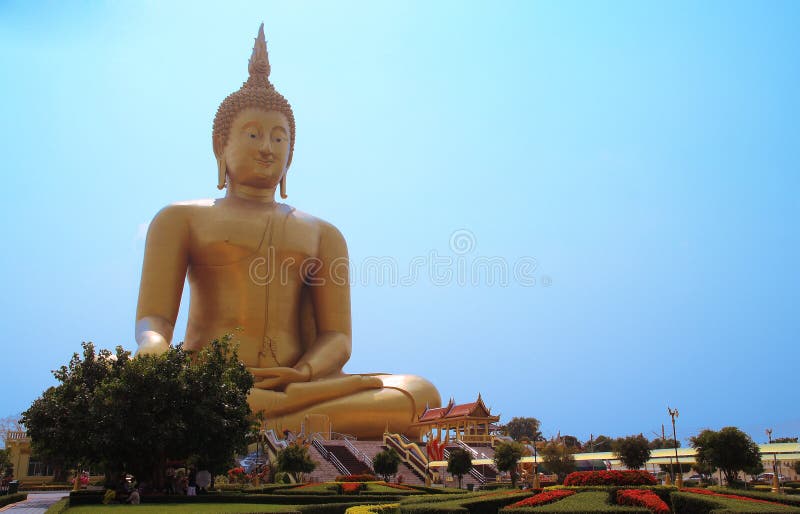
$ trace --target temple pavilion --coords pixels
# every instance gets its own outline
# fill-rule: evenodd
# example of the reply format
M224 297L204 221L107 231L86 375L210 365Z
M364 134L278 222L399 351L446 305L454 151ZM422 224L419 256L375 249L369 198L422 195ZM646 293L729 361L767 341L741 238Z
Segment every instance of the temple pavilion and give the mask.
M468 444L483 443L491 443L492 437L491 433L497 427L493 424L498 422L500 417L491 414L479 394L475 402L463 404L456 404L452 398L446 406L435 408L426 408L418 417L417 421L411 425L411 429L418 428L420 442L425 437L443 442L460 441Z

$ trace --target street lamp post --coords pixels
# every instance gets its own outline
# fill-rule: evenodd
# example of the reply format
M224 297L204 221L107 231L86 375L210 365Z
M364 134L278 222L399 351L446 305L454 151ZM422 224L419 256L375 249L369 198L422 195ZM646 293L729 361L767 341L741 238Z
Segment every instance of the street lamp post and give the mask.
M675 455L675 460L677 468L677 472L675 481L675 485L679 488L682 488L683 484L682 475L678 454L678 447L676 433L676 429L675 420L679 415L678 409L671 409L668 405L668 412L671 417L673 430L673 434Z
M777 463L777 459L776 452L773 452L773 476L772 483L771 492L776 493L780 493L780 485L778 475ZM772 444L772 436L773 430L767 427L766 432L768 436L769 443Z

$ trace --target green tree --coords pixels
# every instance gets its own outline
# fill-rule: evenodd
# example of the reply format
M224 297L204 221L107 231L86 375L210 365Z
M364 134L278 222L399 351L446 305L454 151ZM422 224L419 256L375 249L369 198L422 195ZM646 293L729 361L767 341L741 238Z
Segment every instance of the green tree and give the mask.
M691 469L701 475L705 477L710 477L716 471L715 467L707 462L696 462L691 465Z
M157 356L147 355L131 359L129 353L118 346L116 356L105 350L95 353L92 343L83 343L83 357L75 354L69 364L53 372L60 384L50 388L23 414L23 421L31 438L33 451L49 461L71 467L78 465L99 465L105 468L108 482L116 482L116 475L123 472L132 473L140 480L162 486L166 459L190 459L213 473L222 471L230 463L235 452L244 448L250 410L246 400L253 381L252 376L239 361L236 350L227 337L212 342L199 352L186 352L179 346Z
M316 468L316 464L310 457L307 445L294 443L277 452L275 466L277 471L291 474L296 482L301 482L303 473L310 473Z
M449 452L447 471L458 478L458 487L461 488L463 476L469 472L472 467L472 457L470 453L461 448L456 448Z
M391 448L376 454L372 462L374 471L380 475L388 482L390 476L397 473L400 461L400 456Z
M612 451L613 439L610 438L604 435L599 435L588 442L586 444L587 449L592 452L608 452Z
M99 411L97 403L103 401L94 394L100 386L120 371L129 358L129 353L118 347L114 356L106 349L96 353L92 342L83 342L81 355L75 353L68 364L52 372L59 384L49 388L22 414L21 423L26 427L33 453L54 467L57 481L66 480L66 470L79 466L95 466L104 464L104 434L98 428L94 414ZM124 423L125 417L118 422Z
M558 477L559 482L563 482L566 476L577 469L572 451L562 442L558 440L550 440L540 451L541 457L545 468L551 473L555 473Z
M776 438L771 442L776 443L797 443L799 438L795 437L779 437L781 438Z
M659 464L660 470L671 475L674 472L683 474L688 472L694 469L692 464L681 462L679 464L675 464L674 462L671 464Z
M651 451L650 450L649 441L641 434L633 436L633 435L622 438L618 438L613 445L613 453L617 456L627 469L634 470L640 469L649 460Z
M765 468L763 464L763 461L759 459L757 463L753 466L748 467L743 469L743 471L746 475L750 475L752 479L754 479L765 471Z
M527 439L531 441L537 441L542 439L542 435L540 431L540 422L537 418L531 417L514 417L503 427L503 431L510 437L516 441Z
M10 458L10 451L7 449L0 449L0 476L5 477L9 476L13 476L13 465Z
M659 437L649 442L649 447L651 450L658 449L664 449L681 448L681 442L677 440L677 445L675 439L663 438Z
M510 473L513 487L516 487L517 479L517 471L518 463L524 454L525 450L524 446L517 442L503 442L497 445L495 449L494 461L498 470L505 471Z
M745 433L735 427L725 427L719 431L705 430L690 439L692 445L697 451L696 459L698 463L720 469L725 476L726 481L732 486L735 482L738 472L755 467L761 461L761 457L758 445Z

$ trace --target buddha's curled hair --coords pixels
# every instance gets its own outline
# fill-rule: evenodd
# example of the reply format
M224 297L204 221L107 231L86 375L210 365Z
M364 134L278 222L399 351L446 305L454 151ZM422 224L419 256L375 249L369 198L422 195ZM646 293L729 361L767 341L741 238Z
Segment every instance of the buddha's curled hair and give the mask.
M232 124L236 116L244 109L253 107L269 111L276 111L284 114L288 122L290 131L290 150L287 164L291 165L295 139L295 121L290 104L274 87L269 80L270 68L266 46L266 42L262 23L259 30L248 66L249 78L239 90L226 97L220 105L214 118L212 137L214 154L218 159L221 155L227 142Z

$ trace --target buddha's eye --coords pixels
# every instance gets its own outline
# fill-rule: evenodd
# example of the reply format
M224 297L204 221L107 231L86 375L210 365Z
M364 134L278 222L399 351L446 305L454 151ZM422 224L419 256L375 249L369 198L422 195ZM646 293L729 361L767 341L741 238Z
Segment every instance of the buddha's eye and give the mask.
M257 137L257 135L253 133L250 133L249 136L251 139L256 139Z

